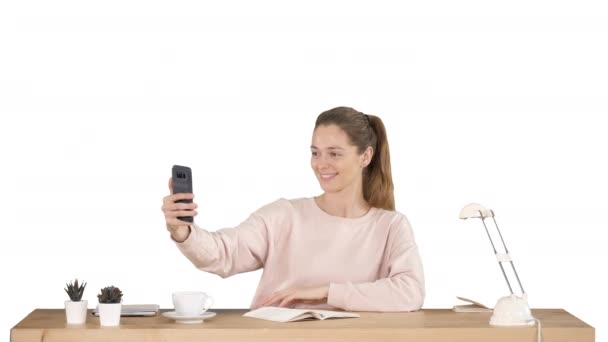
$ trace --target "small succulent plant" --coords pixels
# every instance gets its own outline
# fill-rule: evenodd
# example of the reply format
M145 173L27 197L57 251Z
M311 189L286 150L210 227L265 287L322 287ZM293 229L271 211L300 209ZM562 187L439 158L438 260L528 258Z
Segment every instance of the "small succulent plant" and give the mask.
M66 283L66 288L64 288L70 299L71 300L75 302L81 301L86 285L86 282L82 282L81 284L78 283L78 279L74 279L76 280L74 282Z
M121 290L117 287L112 286L108 286L101 289L101 293L97 295L100 304L101 303L121 303L122 299L122 294Z

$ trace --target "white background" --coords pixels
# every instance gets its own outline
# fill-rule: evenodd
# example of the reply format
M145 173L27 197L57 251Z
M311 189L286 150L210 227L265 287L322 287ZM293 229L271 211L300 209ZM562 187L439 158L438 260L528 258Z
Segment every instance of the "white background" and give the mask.
M192 166L196 199L200 207L197 223L210 230L237 225L258 208L278 198L309 197L322 192L309 166L309 148L315 117L323 111L343 104L382 117L389 135L397 209L410 218L423 260L427 279L425 308L451 308L459 294L490 304L508 292L480 221L459 221L458 211L471 201L493 208L533 308L563 308L596 328L598 341L606 340L606 242L605 237L608 187L606 162L608 95L608 6L600 1L512 1L324 2L293 5L280 1L163 2L123 1L1 1L0 6L0 185L2 289L1 336L8 341L9 329L35 308L63 308L65 283L75 277L88 281L85 297L93 308L101 286L116 285L124 291L124 303L155 303L171 308L171 292L178 289L203 289L216 298L216 308L248 308L261 271L224 278L196 270L175 248L165 229L161 206L173 163Z

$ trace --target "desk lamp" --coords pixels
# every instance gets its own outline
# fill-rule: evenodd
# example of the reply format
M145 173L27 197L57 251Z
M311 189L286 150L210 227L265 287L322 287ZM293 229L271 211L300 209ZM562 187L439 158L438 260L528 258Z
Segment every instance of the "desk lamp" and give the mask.
M527 296L522 286L511 257L506 246L495 219L495 216L493 211L475 203L472 203L465 206L461 211L459 217L464 220L470 218L480 218L483 224L493 249L499 265L509 288L511 295L499 298L493 310L493 314L490 320L490 325L501 326L511 326L534 325L535 320L528 305ZM504 249L504 253L498 253L496 247L484 219L491 217L497 230ZM503 265L508 262L511 266L521 290L521 296L517 296L513 291Z

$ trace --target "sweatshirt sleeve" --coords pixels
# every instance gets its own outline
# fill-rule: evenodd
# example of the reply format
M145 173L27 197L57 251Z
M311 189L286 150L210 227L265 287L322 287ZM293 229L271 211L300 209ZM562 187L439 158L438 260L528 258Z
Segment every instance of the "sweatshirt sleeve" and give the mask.
M371 282L355 283L349 282L341 284L331 283L329 288L328 299L328 305L350 311L380 311L384 312L397 311L415 311L421 308L425 297L424 276L421 260L412 230L406 217L400 213L389 234L382 270L387 270L388 277Z
M184 242L178 242L174 240L179 250L200 270L212 273L224 278L237 274L257 270L264 266L268 254L269 242L273 235L271 230L281 223L286 214L286 199L280 199L259 209L250 215L247 219L237 226L232 228L224 228L211 233L195 224L192 225L190 234Z

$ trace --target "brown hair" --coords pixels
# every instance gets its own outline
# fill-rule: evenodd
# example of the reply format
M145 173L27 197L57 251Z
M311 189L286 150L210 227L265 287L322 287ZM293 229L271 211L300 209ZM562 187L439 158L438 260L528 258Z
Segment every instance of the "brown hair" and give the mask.
M320 114L317 118L315 124L315 129L321 125L327 125L334 124L344 130L349 138L352 144L357 147L358 154L362 154L368 146L372 146L373 152L372 159L367 167L363 171L363 194L364 198L371 206L388 210L395 211L394 194L394 189L391 172L390 155L386 131L383 122L379 117L372 115L367 115L349 107L336 107Z

